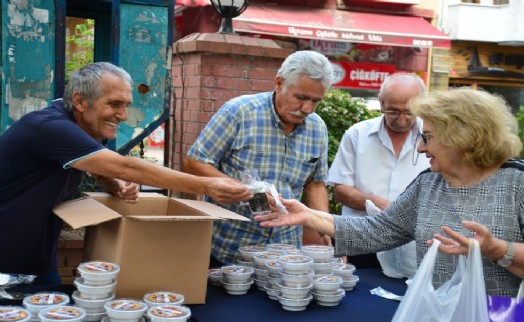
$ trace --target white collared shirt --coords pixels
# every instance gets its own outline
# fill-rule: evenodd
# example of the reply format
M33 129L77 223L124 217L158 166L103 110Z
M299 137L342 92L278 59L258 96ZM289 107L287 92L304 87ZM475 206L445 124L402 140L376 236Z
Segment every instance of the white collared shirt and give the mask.
M418 155L415 145L418 133L421 127L421 121L417 120L401 151L398 160L395 155L392 143L384 126L384 116L360 122L349 128L345 133L340 144L337 154L329 170L326 184L333 186L337 184L349 185L356 188L364 193L376 195L391 201L396 199L422 170L429 168L429 161L424 154ZM342 215L347 216L365 216L366 212L343 206ZM415 158L417 160L416 165L412 165Z

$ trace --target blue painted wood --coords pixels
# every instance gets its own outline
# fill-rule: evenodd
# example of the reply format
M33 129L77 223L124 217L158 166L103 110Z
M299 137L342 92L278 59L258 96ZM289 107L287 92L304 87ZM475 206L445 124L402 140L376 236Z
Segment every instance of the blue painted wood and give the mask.
M24 1L2 0L1 49L1 63L2 73L0 105L0 134L4 132L11 124L26 113L46 107L54 97L55 79L55 34L56 30L55 7L55 1L43 0L30 0Z
M169 26L172 25L172 9L168 6L155 6L144 4L131 3L122 1L119 8L120 26L118 48L118 64L130 73L134 81L133 92L133 102L128 111L128 121L119 127L116 143L116 148L120 153L125 154L135 146L167 119L169 108L171 45L171 35Z

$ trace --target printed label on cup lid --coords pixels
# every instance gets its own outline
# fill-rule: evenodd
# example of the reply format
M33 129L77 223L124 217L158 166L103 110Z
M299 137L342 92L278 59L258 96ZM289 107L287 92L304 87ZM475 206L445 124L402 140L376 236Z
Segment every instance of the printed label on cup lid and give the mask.
M44 312L44 316L49 319L60 320L64 320L75 319L81 316L83 314L80 310L73 307L59 307L55 308L52 308Z
M315 277L315 280L319 282L328 283L336 283L340 281L340 279L336 276L332 276L325 275L321 276Z
M23 320L27 318L29 313L25 310L14 307L0 307L0 322L13 322Z
M243 267L238 267L232 266L230 267L225 267L223 270L223 272L228 273L248 273L253 271Z
M302 256L296 255L290 255L286 256L282 256L278 259L284 262L293 263L306 263L310 261L311 261L310 258Z
M121 300L123 301L115 301L110 304L111 308L115 310L128 311L138 310L143 309L145 304L140 302L125 300Z
M182 298L178 296L174 293L170 292L156 292L154 293L148 294L146 295L146 299L151 302L162 303L168 303L177 301L181 299Z
M63 295L50 293L46 293L42 294L37 294L30 296L28 301L30 304L37 305L51 305L68 302L68 298L67 300Z
M149 312L152 315L160 317L178 317L187 314L187 312L182 310L181 308L172 306L159 306L161 307L156 307L151 309Z
M94 261L92 262L88 262L80 265L80 268L96 273L97 272L110 272L116 270L118 267L114 264L107 262L98 261Z

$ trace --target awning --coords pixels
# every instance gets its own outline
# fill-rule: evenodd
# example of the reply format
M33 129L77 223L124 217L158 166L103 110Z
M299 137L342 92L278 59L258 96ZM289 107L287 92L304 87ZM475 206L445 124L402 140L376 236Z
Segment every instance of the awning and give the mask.
M295 6L280 6L276 7L251 4L241 15L233 20L234 31L240 32L283 36L308 39L317 39L335 41L414 47L432 47L449 48L451 44L451 38L420 17L397 16L346 11L310 8Z

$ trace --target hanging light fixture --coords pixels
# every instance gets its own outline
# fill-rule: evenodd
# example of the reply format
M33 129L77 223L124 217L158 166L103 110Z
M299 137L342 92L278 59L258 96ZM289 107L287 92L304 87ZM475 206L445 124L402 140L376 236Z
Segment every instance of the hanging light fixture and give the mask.
M249 4L249 0L210 0L211 4L214 9L222 18L221 25L219 29L219 33L230 34L235 34L233 28L232 19L238 16L243 13Z

